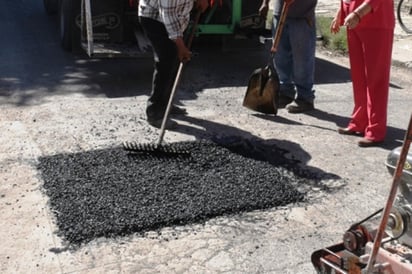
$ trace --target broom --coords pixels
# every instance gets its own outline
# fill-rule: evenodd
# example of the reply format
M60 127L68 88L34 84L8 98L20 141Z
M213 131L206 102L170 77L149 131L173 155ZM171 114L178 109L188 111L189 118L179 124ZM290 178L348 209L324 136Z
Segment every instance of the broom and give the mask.
M129 142L127 141L123 142L123 148L127 151L135 153L149 154L163 156L161 155L168 156L190 155L190 151L176 144L162 144L165 132L167 120L170 113L171 108L172 104L181 76L184 64L182 60L179 65L173 86L169 99L167 107L162 121L159 137L157 143L145 143ZM191 27L190 34L188 39L187 46L190 49L200 18L201 12L199 9L196 14L195 20L193 26Z

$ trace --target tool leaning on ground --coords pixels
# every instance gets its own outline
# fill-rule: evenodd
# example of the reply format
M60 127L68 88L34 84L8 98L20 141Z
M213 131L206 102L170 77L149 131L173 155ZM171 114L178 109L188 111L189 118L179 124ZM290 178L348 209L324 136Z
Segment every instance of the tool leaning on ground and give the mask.
M294 0L285 0L281 13L275 35L274 35L268 63L265 67L254 70L249 79L247 90L243 102L243 106L255 111L267 114L277 114L279 93L279 87L280 87L278 75L273 63L273 57L276 52L284 25L289 6Z
M156 143L140 143L132 141L127 141L123 142L123 148L127 151L135 153L152 154L157 156L161 155L170 156L189 155L190 151L186 149L179 147L175 145L167 144L163 144L163 140L166 129L167 122L178 85L180 81L181 76L184 65L184 61L180 61L179 65L172 89L167 106L162 122L158 139ZM187 44L187 48L190 49L195 34L198 26L201 14L200 10L196 12L195 19L190 31Z
M381 221L376 234L373 242L373 246L368 261L366 268L366 273L375 273L374 270L375 265L385 232L388 222L389 216L391 212L391 209L395 200L399 184L401 180L403 172L408 155L409 148L412 141L412 115L411 115L409 123L407 130L405 134L404 140L396 167L394 171L392 183L387 201L382 214Z

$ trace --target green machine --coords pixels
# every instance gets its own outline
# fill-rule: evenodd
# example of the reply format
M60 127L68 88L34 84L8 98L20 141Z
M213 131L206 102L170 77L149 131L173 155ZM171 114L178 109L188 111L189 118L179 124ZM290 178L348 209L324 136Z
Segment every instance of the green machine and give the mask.
M198 30L199 35L210 34L236 34L240 33L249 34L263 34L267 32L265 28L265 20L258 15L258 10L262 1L250 0L223 0L221 1L215 1L213 5L206 11L201 20Z

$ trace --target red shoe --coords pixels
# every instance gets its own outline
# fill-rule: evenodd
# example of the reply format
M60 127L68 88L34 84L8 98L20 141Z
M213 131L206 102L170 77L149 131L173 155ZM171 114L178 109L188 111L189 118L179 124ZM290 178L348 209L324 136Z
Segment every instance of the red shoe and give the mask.
M338 128L337 130L339 134L345 135L362 136L364 135L360 132L354 131L348 128Z
M361 147L369 147L378 146L384 142L382 141L375 141L364 138L362 139L358 142L358 146Z

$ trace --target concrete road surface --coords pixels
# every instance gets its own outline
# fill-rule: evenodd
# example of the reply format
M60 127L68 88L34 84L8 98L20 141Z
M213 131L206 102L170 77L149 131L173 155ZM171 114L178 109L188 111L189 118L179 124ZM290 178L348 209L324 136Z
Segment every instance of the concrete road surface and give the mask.
M238 46L224 49L196 48L197 54L186 68L178 93L178 103L187 107L188 116L175 119L180 124L175 131L166 131L165 141L172 142L233 135L272 143L288 152L285 157L301 161L299 166L322 175L317 185L296 186L306 193L307 200L303 203L212 218L203 223L166 227L140 235L130 234L114 238L98 238L78 248L69 249L58 233L55 215L43 188L43 181L37 169L39 158L55 155L89 152L116 147L126 140L154 141L160 132L146 124L144 110L151 83L152 59L121 59L91 60L84 56L64 52L60 47L56 22L45 15L41 1L1 1L0 6L0 32L2 36L2 49L0 53L0 215L0 273L277 273L281 274L314 273L310 258L313 251L341 241L343 233L351 225L384 206L392 179L385 166L386 157L391 150L401 145L412 110L412 79L410 70L394 66L392 70L389 107L387 140L381 147L361 148L356 146L357 137L337 135L336 128L348 122L352 109L352 96L347 57L334 55L318 48L316 64L316 109L306 114L290 114L281 109L277 116L263 115L242 108L242 102L250 72L267 62L267 50L263 47Z

